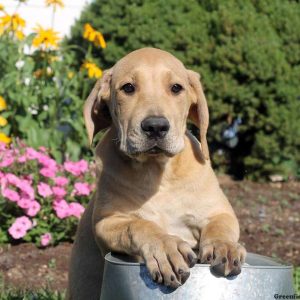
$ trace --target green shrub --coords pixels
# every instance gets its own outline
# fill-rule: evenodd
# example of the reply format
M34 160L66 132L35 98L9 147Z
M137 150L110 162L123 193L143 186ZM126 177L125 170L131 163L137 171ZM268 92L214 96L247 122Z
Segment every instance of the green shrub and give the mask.
M238 0L192 0L188 1L180 0L97 0L87 7L72 30L72 36L68 43L81 45L87 49L89 43L82 39L82 27L84 23L89 23L102 32L108 42L106 52L99 52L95 47L92 54L97 57L100 65L108 68L124 55L132 50L147 46L157 47L171 52L184 62L186 66L201 73L209 104L211 120L209 138L213 160L220 170L229 172L239 177L264 178L272 174L282 174L285 178L299 176L300 155L298 150L300 146L300 101L299 97L300 59L300 4L296 1L264 0L263 1L251 0L244 1ZM237 118L241 118L242 122L239 127L237 140L224 140L224 129L228 128ZM83 57L82 52L77 52L77 60L81 61Z

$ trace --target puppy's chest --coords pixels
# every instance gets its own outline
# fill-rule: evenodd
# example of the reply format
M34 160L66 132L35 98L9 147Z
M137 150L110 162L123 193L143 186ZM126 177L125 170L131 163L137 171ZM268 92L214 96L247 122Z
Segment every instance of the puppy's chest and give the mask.
M143 218L152 221L157 224L169 234L178 236L188 242L191 246L195 248L199 240L200 230L206 223L203 213L199 204L200 199L193 193L180 193L180 191L175 191L173 192L163 192L156 195L150 199L138 210L138 214Z

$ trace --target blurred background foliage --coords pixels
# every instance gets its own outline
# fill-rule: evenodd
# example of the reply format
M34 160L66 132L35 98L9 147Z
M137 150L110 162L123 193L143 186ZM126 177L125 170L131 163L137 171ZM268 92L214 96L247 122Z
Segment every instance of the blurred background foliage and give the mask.
M135 49L148 46L160 48L169 51L183 61L185 65L201 74L210 110L210 120L209 139L213 162L220 172L227 172L239 178L261 179L277 174L285 179L299 177L300 150L300 91L299 87L300 69L300 7L298 1L263 0L217 0L172 0L168 1L158 0L96 0L84 10L80 18L72 29L72 35L65 43L69 45L77 44L88 50L89 44L82 36L82 28L85 23L89 23L102 32L107 42L107 50L99 52L95 46L91 52L100 66L110 68L118 59ZM79 65L84 55L83 52L77 50L76 58Z
M26 5L26 1L19 0L13 15L7 13L4 6L0 6L0 142L10 143L14 139L22 140L28 145L35 148L42 146L46 147L58 162L62 162L66 159L77 160L81 157L92 156L88 145L83 118L83 103L89 92L89 88L102 74L102 70L94 63L90 51L86 51L78 45L61 45L62 36L51 28L44 28L38 25L28 36L23 33L26 23L22 16L22 5ZM89 50L92 50L92 43L96 44L95 37L101 38L101 45L97 45L98 49L107 47L101 33L96 31L91 27L82 27L82 33L90 44ZM53 7L52 21L54 18L57 6L63 7L62 1L54 0L49 0L49 6ZM80 63L76 58L74 49L83 53Z
M73 27L71 36L56 47L48 47L35 37L42 34L41 29L26 37L22 37L19 28L4 31L4 19L0 21L0 77L0 95L7 105L0 113L4 119L1 131L7 137L19 137L32 147L47 146L59 162L67 157L74 159L90 156L82 115L83 103L95 80L101 76L103 69L113 66L117 60L131 51L143 47L157 47L171 52L187 66L201 74L210 110L209 142L212 160L217 170L231 174L238 178L265 179L278 174L282 179L300 178L300 90L299 86L300 70L300 6L298 1L262 0L188 0L94 0L84 11ZM57 44L55 33L50 31L50 38Z

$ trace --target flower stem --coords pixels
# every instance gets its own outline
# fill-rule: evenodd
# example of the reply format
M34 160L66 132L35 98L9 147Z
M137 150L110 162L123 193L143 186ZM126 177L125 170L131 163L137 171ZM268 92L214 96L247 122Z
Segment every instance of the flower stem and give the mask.
M52 16L51 23L51 28L54 29L55 20L56 6L53 6Z
M87 90L88 86L87 81L85 78L83 84L82 99L85 99L87 96ZM92 44L89 44L87 53L85 57L85 60L89 60L90 56L91 58L92 50Z

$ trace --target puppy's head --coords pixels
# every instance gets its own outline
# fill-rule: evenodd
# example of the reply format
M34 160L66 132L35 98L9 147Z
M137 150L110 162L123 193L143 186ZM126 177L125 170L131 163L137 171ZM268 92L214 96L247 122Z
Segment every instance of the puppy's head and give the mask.
M200 128L200 139L202 151L205 158L209 158L206 136L208 124L208 110L206 100L200 82L200 76L191 70L187 70L181 62L169 53L158 49L150 48L145 48L132 52L117 62L114 67L104 72L103 76L96 84L85 103L84 112L85 122L91 143L95 134L102 129L112 126L117 128L120 144L120 150L129 156L148 155L161 155L174 156L184 148L184 136L186 128L187 117Z

